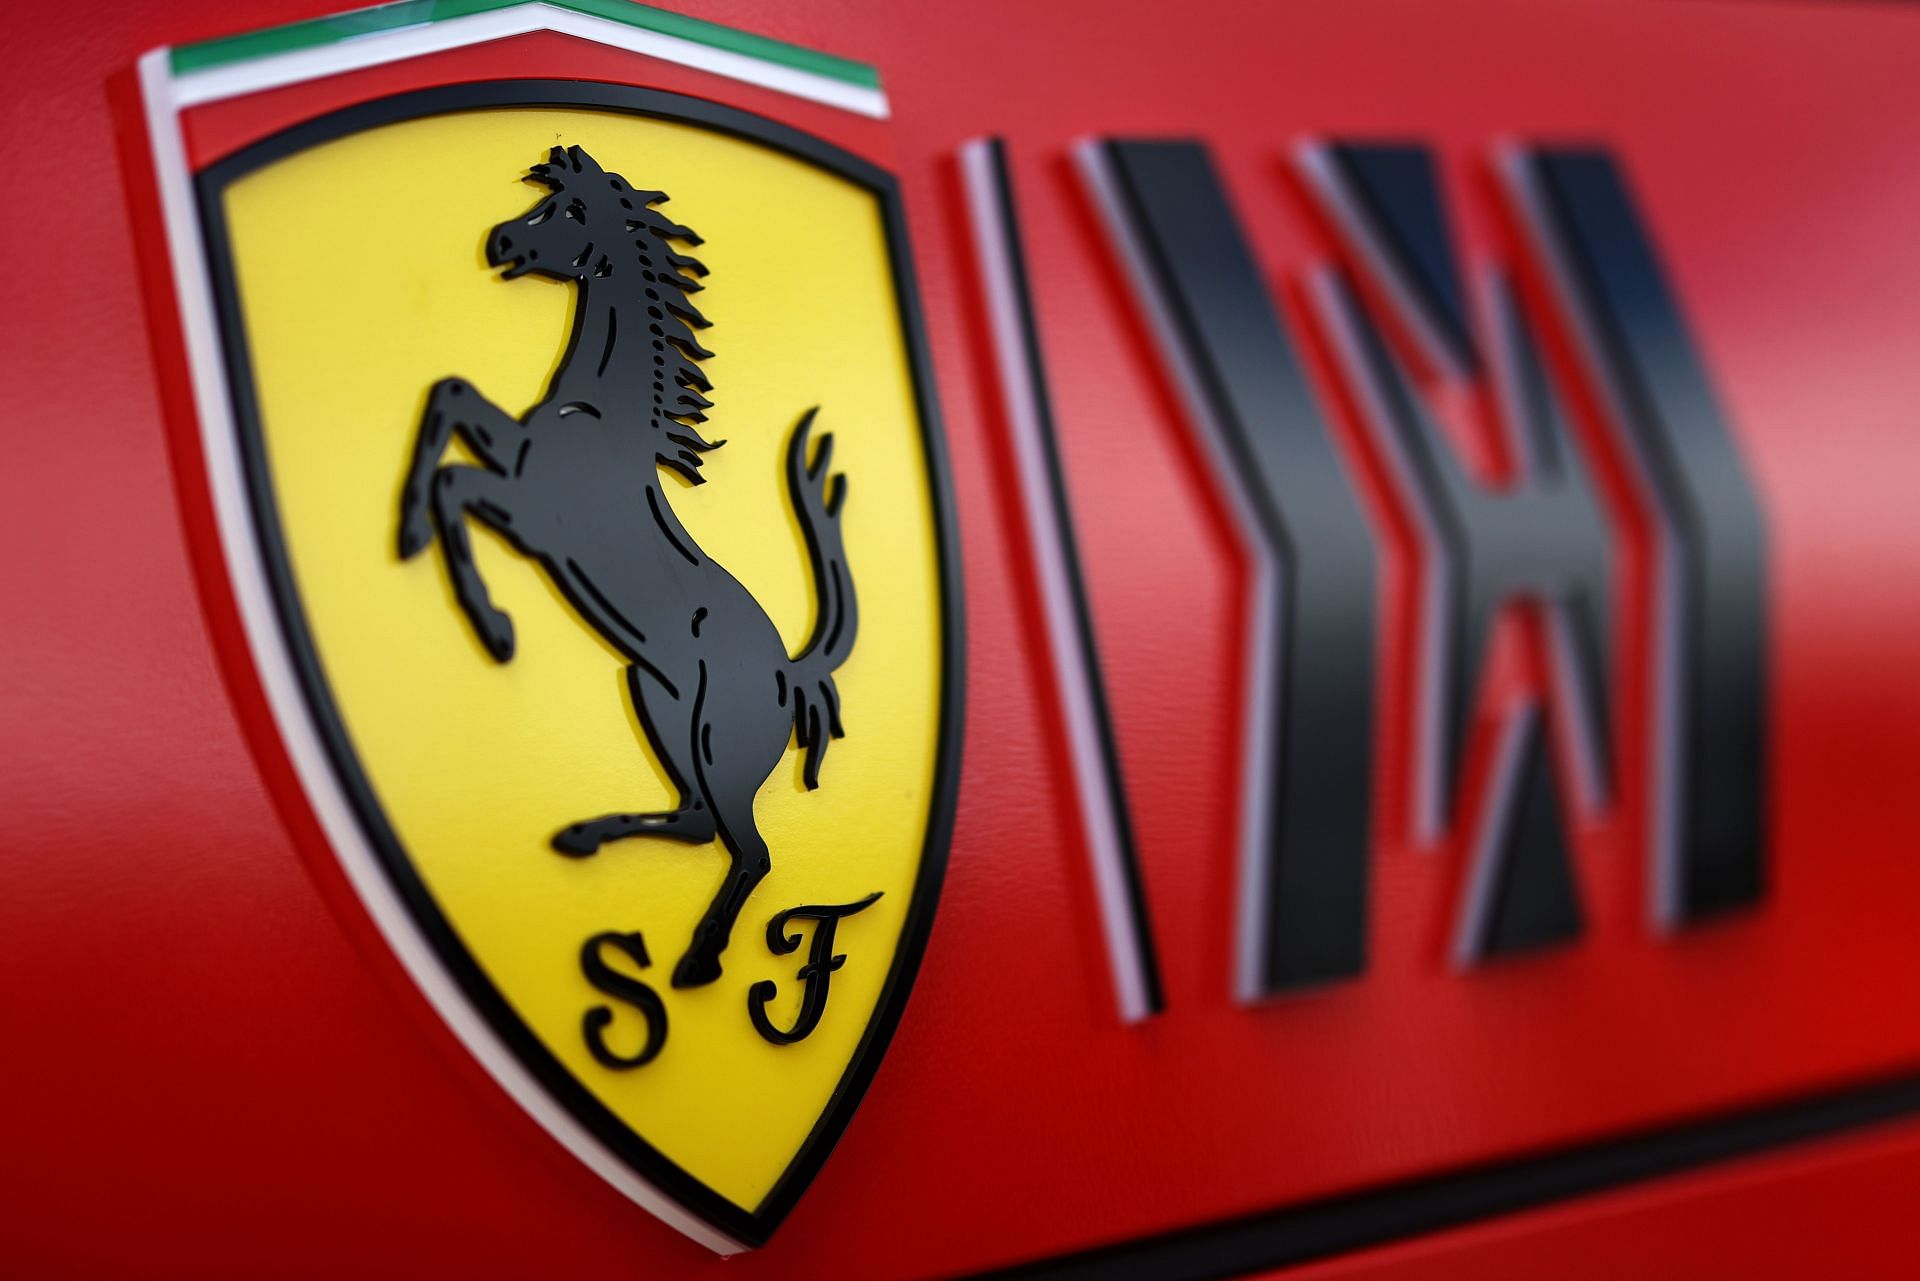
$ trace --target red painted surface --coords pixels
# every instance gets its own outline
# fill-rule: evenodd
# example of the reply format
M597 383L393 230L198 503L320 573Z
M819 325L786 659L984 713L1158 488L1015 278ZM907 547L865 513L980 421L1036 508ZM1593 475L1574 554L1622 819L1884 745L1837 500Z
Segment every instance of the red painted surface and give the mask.
M1623 1278L1777 1278L1844 1277L1860 1281L1896 1281L1913 1276L1912 1199L1920 1174L1920 1127L1910 1124L1639 1186L1570 1205L1516 1216L1255 1279L1295 1281L1510 1281L1619 1281Z
M1913 514L1920 338L1920 13L1878 6L1410 4L1188 8L1073 3L915 6L685 3L686 11L875 63L885 78L958 489L970 620L968 741L950 875L918 988L866 1102L816 1183L769 1248L724 1265L729 1276L888 1278L956 1274L1920 1066L1920 683L1908 658L1920 630L1920 528ZM1254 1011L1228 1001L1239 574L1224 516L1064 156L1088 133L1205 137L1277 289L1328 246L1280 169L1285 146L1303 132L1420 136L1445 150L1460 207L1479 197L1470 162L1498 134L1601 139L1621 154L1665 255L1772 522L1774 893L1750 919L1663 941L1644 927L1645 870L1616 824L1590 824L1578 860L1591 931L1578 948L1461 977L1444 963L1461 860L1407 848L1397 710L1383 724L1372 970L1362 981ZM129 4L18 7L0 55L0 170L9 174L0 527L7 617L0 739L0 1027L6 1028L0 1240L19 1275L712 1275L722 1266L621 1199L549 1140L467 1058L389 956L290 793L238 672L221 673L219 597L196 590L209 532L190 453L176 452L178 362L149 311L157 237L131 65L143 50L316 15L328 0L214 0L170 9ZM1169 1013L1143 1029L1115 1022L1047 688L951 156L958 142L989 131L1009 136L1043 334L1166 976ZM1920 1185L1912 1140L1867 1139L1670 1182L1351 1260L1382 1275L1523 1275L1552 1262L1695 1260L1684 1274L1790 1275L1788 1241L1827 1214L1884 1244L1848 1271L1892 1275L1913 1235L1895 1205ZM1384 603L1405 592L1404 536L1368 488L1392 563ZM1468 214L1481 253L1503 248L1498 225ZM1608 1237L1616 1224L1645 1234L1648 1252Z

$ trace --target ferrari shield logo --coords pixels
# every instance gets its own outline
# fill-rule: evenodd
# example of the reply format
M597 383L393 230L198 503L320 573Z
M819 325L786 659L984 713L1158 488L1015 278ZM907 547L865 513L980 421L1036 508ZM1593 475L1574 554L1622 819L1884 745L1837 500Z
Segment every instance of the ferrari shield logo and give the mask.
M227 550L236 593L271 603L254 652L284 653L299 699L273 708L323 827L424 987L501 1080L576 1152L656 1211L720 1249L764 1240L829 1152L876 1068L911 984L939 885L956 763L956 600L943 473L896 194L884 171L819 137L761 115L642 85L516 79L415 87L299 119L189 171L232 451L208 435L216 491L226 464L244 492L251 558Z

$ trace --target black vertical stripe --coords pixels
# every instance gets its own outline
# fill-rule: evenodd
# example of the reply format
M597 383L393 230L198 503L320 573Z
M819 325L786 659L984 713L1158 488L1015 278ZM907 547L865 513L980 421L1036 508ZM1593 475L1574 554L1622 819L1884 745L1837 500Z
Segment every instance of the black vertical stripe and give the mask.
M1205 148L1196 142L1110 141L1102 146L1122 206L1207 404L1257 511L1262 537L1283 569L1273 705L1252 713L1273 718L1277 751L1261 801L1271 812L1262 974L1267 992L1356 975L1365 967L1374 700L1376 554L1370 530L1304 379L1281 320Z
M1623 405L1622 429L1632 438L1675 539L1679 618L1677 758L1669 762L1679 808L1673 838L1678 866L1675 911L1685 921L1756 901L1765 890L1764 805L1767 746L1767 555L1763 513L1684 318L1618 166L1602 151L1549 149L1530 154L1526 163L1552 242L1596 342L1596 355Z

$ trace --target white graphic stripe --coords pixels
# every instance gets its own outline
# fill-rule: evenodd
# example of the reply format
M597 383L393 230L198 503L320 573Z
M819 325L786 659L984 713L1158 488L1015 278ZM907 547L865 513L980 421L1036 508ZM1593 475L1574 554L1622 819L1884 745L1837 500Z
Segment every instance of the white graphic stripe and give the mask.
M1058 522L1070 518L1054 506L1037 371L1030 365L1009 233L1002 216L1004 193L991 141L982 139L963 144L960 153L971 223L991 325L999 383L1018 458L1016 472L1030 545L1040 577L1049 654L1069 738L1078 808L1091 861L1116 1000L1123 1021L1136 1022L1155 1012L1137 923L1142 907L1136 902L1117 807L1125 800L1110 793L1105 765L1106 734L1101 726L1095 686L1100 674L1090 669L1079 636L1075 584Z

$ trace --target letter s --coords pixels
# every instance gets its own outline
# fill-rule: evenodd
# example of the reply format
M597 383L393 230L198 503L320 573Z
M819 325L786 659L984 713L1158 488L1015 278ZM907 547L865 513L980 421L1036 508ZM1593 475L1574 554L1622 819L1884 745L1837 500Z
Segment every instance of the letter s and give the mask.
M641 934L606 931L590 937L581 947L580 964L585 978L597 991L625 1002L640 1012L647 1022L647 1039L637 1054L625 1057L614 1052L605 1042L604 1031L614 1018L614 1010L606 1005L596 1005L585 1012L582 1021L582 1035L595 1061L612 1070L631 1070L651 1062L665 1045L669 1023L663 1002L649 984L613 968L602 955L603 948L611 946L643 969L652 964Z

